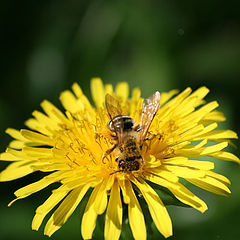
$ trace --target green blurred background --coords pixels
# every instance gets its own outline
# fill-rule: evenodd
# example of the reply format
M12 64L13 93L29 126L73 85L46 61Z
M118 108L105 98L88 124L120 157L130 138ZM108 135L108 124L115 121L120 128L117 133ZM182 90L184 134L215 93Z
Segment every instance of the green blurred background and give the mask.
M78 82L89 97L89 80L93 77L101 77L105 83L115 84L119 81L128 81L131 87L140 86L145 98L157 90L166 91L176 88L182 90L190 85L193 89L205 85L212 90L207 100L217 99L220 104L220 110L226 114L228 121L222 124L223 128L230 128L239 133L240 127L239 117L240 87L240 2L232 0L228 1L194 1L186 0L178 1L160 0L156 1L144 0L134 0L130 1L120 0L113 1L107 0L71 0L67 1L47 0L23 1L12 0L1 2L0 16L1 34L1 41L0 130L0 150L4 151L10 139L4 132L7 127L23 128L25 120L29 118L33 109L40 109L39 104L43 99L47 99L60 107L58 99L60 92L71 87L73 82ZM169 239L185 240L198 239L239 239L238 226L240 212L239 203L240 196L239 181L239 169L237 164L220 161L216 162L216 171L225 174L232 182L232 194L227 198L214 195L193 187L191 189L208 203L209 209L204 215L194 210L172 206L168 207L174 226L174 236ZM43 235L43 227L40 232L31 231L31 222L35 208L45 200L53 187L17 202L10 209L6 206L14 197L13 192L19 188L41 178L41 174L37 173L19 180L1 184L0 213L0 240L27 239L49 239ZM79 208L63 228L53 235L52 239L80 239L80 213L83 208ZM101 226L96 231L94 239L102 239ZM151 239L162 239L160 234L153 231ZM1 161L0 171L8 164ZM121 239L129 239L127 235Z

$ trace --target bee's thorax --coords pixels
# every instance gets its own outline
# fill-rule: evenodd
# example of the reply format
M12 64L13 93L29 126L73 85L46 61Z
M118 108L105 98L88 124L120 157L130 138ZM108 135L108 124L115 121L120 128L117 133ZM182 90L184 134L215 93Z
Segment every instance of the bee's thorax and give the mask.
M115 116L113 119L109 120L108 124L108 128L112 131L117 131L115 132L124 131L129 131L133 130L134 124L135 126L135 121L130 117L126 115L117 115L119 116Z

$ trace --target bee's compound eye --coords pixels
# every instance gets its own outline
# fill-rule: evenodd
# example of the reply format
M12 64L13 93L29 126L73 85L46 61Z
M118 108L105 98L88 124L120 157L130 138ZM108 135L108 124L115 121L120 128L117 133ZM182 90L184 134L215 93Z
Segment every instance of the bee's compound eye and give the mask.
M111 119L108 121L107 127L112 131L114 131L113 122Z
M125 161L124 160L120 160L118 165L119 167L120 168L124 170L126 166Z

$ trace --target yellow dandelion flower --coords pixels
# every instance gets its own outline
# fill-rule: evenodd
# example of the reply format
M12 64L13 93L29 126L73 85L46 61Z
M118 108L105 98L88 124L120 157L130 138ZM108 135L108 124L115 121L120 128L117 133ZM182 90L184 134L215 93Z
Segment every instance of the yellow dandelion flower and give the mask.
M215 163L202 159L195 160L196 157L209 156L229 161L240 162L236 156L222 150L229 145L229 139L237 138L237 134L230 130L216 130L217 123L225 120L224 114L214 110L219 106L216 101L206 103L203 99L209 91L206 87L201 87L194 92L189 88L178 94L176 90L161 94L161 101L158 92L146 101L142 100L140 89L134 88L129 99L129 88L127 83L119 83L114 91L112 85L104 85L100 79L95 78L91 82L92 99L97 107L93 107L77 83L73 84L72 91L64 91L59 98L66 111L65 115L48 101L43 101L41 105L44 112L34 111L33 118L26 121L26 126L31 130L24 130L6 129L7 133L14 138L5 152L0 155L0 160L13 162L0 174L0 181L8 181L17 179L36 171L50 173L38 181L21 188L15 192L16 199L11 202L24 198L43 189L56 182L60 182L61 186L54 190L47 200L37 208L32 223L32 229L38 230L44 219L50 211L54 211L45 226L44 234L50 236L59 229L68 220L87 192L91 191L81 222L81 232L84 239L92 239L98 215L105 214L104 239L116 239L120 237L124 212L123 205L128 206L127 216L134 239L147 239L144 215L138 198L143 198L147 204L151 216L159 232L166 238L172 235L172 222L166 209L156 190L155 186L160 186L167 190L179 201L202 212L207 209L207 205L183 185L179 180L183 178L189 182L208 191L221 195L228 195L230 182L226 177L212 171ZM114 111L120 114L120 126L114 123L115 116ZM126 143L126 136L131 140ZM130 125L121 125L123 122ZM145 120L141 119L144 114Z

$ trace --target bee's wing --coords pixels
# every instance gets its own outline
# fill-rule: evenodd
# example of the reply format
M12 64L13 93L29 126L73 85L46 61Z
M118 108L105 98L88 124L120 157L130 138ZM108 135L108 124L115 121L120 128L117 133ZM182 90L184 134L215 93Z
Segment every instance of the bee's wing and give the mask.
M105 102L106 108L111 120L115 119L114 118L114 117L122 115L122 109L118 100L109 94L108 93L105 97ZM118 142L121 143L122 143L123 139L123 121L122 123L122 127L118 128L118 130L117 130L113 120L113 126L115 130L115 132L118 138ZM121 121L120 118L119 121Z
M141 119L139 125L140 138L140 142L142 142L144 140L150 126L158 110L160 102L160 93L157 91L150 97L144 100L142 110Z
M112 119L117 116L120 115L122 115L122 111L119 101L115 98L110 95L111 94L106 94L105 99L105 103L107 111L110 117L110 119Z

